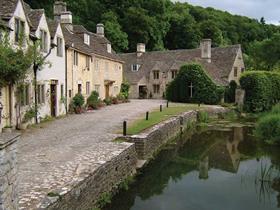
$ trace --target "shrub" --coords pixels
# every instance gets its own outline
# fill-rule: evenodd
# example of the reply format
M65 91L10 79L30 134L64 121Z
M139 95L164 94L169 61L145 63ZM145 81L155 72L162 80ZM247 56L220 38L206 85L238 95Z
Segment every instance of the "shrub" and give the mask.
M203 111L199 111L197 114L197 116L198 122L205 123L207 123L209 120L209 114L207 112Z
M197 64L189 64L182 66L176 78L169 84L166 92L166 96L167 100L175 102L184 102L212 104L218 104L221 100L223 96L224 92L224 88L217 86L207 74L204 70L201 65ZM189 87L192 83L193 87L193 97L190 96L190 89Z
M246 72L242 75L240 79L240 83L241 87L245 90L245 98L244 109L249 112L260 112L270 110L272 106L280 101L280 74L275 72L253 71L249 71L251 72Z
M99 98L99 93L97 91L93 91L89 97L88 96L87 102L87 106L92 109L98 109L99 107L99 103L100 105L101 101Z
M237 86L237 84L233 79L229 84L229 85L225 90L225 102L230 103L234 103L235 101L235 94Z
M273 107L271 111L272 114L280 114L280 103L279 103Z
M106 98L106 100L105 98L103 102L107 105L107 106L112 104L112 102L111 98Z
M73 97L71 105L73 106L74 111L78 114L80 114L82 111L82 106L84 105L85 101L84 97L83 95L78 93L79 94L77 94Z
M122 102L122 103L126 102L126 98L124 94L122 93L118 94L117 97L118 101Z
M260 139L269 144L275 144L280 145L280 114L275 114L269 113L262 117L258 120L255 132L256 136Z
M130 87L129 83L125 82L121 84L121 88L120 93L124 95L123 96L126 98L124 99L128 99L129 95L129 91Z
M34 107L29 107L29 108L26 112L23 118L23 123L25 123L29 122L34 118L36 117L36 112Z

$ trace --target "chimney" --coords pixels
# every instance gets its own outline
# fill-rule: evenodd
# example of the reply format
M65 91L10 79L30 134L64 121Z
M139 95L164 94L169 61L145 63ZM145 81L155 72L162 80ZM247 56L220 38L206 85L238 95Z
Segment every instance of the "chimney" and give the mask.
M201 58L206 60L209 63L211 63L211 47L212 43L211 39L203 39L200 44L201 52Z
M100 24L97 24L96 28L96 32L98 36L103 37L104 37L104 25L102 23L98 23Z
M73 30L72 19L72 13L69 11L67 11L67 6L66 2L60 1L55 1L54 6L54 19L62 24L68 25L67 26L71 31Z
M61 13L66 12L67 10L67 6L66 2L60 1L55 1L54 6L54 18L56 21L60 21L60 17Z
M145 44L143 43L138 43L137 46L137 57L141 57L143 53L147 52L146 51L145 48Z

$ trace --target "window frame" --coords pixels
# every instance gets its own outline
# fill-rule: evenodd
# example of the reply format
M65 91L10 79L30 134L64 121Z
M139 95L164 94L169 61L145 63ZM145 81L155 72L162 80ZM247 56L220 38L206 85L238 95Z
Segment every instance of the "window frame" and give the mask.
M41 51L47 53L48 51L48 34L46 30L42 29L40 29L40 38L41 42L40 43L40 47Z
M63 38L58 36L57 37L56 39L57 43L57 56L59 57L63 57Z
M91 92L90 83L88 80L86 83L86 95L90 95Z
M160 85L158 84L153 84L153 93L156 94L160 94Z
M74 56L73 54L74 59L73 57L73 62L74 66L78 66L79 62L79 58L78 53L75 49L74 51Z
M17 17L15 17L14 20L14 41L17 45L18 44L22 35L24 35L25 29L25 21Z
M159 78L159 72L161 71L157 70L154 70L153 73L153 78L154 80L158 80Z

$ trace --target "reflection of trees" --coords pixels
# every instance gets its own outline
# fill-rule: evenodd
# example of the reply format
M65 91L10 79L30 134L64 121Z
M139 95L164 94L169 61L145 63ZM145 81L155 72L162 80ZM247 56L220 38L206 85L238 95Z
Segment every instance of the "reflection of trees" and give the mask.
M272 187L275 191L279 192L278 197L277 195L278 204L278 208L280 208L280 178L276 178L278 179L275 179Z

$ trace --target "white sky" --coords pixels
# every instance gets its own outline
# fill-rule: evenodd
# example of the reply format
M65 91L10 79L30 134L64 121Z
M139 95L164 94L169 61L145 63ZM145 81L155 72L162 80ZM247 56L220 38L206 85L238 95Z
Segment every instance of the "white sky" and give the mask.
M227 11L233 14L235 14L247 16L252 18L259 19L262 17L264 17L267 23L279 24L280 18L280 0L179 0L177 1L183 2L187 2L191 4L206 7L212 7L218 9Z

